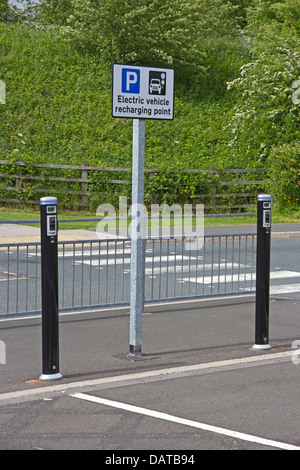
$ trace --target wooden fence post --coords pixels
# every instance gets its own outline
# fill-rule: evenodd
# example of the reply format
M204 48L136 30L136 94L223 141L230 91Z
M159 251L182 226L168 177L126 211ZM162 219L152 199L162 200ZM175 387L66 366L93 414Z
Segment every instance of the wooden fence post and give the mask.
M21 189L22 187L22 180L21 182L22 174L22 166L19 166L17 170L16 183L16 187L17 189ZM18 163L22 163L22 161L20 157L18 159Z
M216 198L217 190L216 173L216 168L215 166L211 166L210 168L212 171L212 181L211 200L211 207L214 211L216 208Z
M88 206L88 200L87 196L88 190L88 182L89 184L88 175L88 168L84 169L83 168L81 172L82 186L82 192L83 190L82 199L82 205L84 206ZM83 162L83 166L89 167L87 162Z

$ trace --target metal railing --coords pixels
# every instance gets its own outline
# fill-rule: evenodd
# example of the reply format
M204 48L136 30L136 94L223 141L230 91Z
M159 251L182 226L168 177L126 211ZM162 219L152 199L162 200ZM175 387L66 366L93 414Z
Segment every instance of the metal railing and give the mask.
M234 294L243 294L255 291L256 235L249 233L228 235L205 235L199 249L188 249L189 240L184 238L160 238L147 240L146 245L145 272L145 302L206 297ZM117 240L67 241L58 243L59 287L59 306L61 311L130 304L130 258L131 246L130 239ZM41 313L41 255L39 243L14 243L12 244L0 244L0 315L32 314Z

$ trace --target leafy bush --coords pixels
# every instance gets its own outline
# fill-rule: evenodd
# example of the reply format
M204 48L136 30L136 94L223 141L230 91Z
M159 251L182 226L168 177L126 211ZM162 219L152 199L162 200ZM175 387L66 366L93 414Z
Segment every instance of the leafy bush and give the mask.
M250 61L241 67L240 76L228 84L228 89L234 89L238 94L231 122L232 139L229 144L236 162L242 162L245 166L256 165L264 166L271 149L286 142L292 143L300 138L300 121L299 104L292 99L294 93L293 84L300 78L300 53L299 4L298 0L267 1L259 0L253 0L252 6L248 11L248 25L246 29L246 37L252 57Z
M42 21L57 24L64 38L75 39L80 46L95 52L111 62L126 62L140 64L160 64L176 66L182 70L189 66L189 74L203 71L203 60L205 53L202 46L204 38L214 36L228 36L236 33L237 23L234 13L236 8L228 1L220 0L151 0L126 0L122 1L108 0L43 0L40 15Z
M271 152L268 161L270 169L270 182L266 188L270 193L275 203L275 207L282 212L300 211L300 142L296 142L293 144L284 144L278 147L274 147Z

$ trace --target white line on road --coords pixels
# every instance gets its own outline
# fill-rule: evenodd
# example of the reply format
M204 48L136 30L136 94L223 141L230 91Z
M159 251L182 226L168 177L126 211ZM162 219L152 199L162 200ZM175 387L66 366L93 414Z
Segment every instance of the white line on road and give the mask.
M131 260L130 257L119 258L105 259L105 258L81 260L76 259L74 262L77 264L82 264L94 266L121 265L126 264L130 264ZM171 255L169 256L162 256L146 257L145 260L146 263L170 262L176 261L180 261L194 259L188 256L176 255Z
M124 403L106 399L81 393L76 393L70 395L70 396L102 405L111 407L131 412L150 417L183 425L222 435L266 446L273 447L285 450L300 450L300 447L289 444L267 439L252 435L227 429L199 422L175 416L165 413Z
M252 281L256 279L256 273L240 273L238 274L234 274L207 276L195 278L196 277L188 278L184 278L181 280L205 284L211 284L211 282L216 283L222 283L226 282L228 283L233 282L237 282ZM279 279L284 279L300 277L300 272L286 271L275 271L270 273L270 280ZM298 286L300 287L300 282Z
M154 267L145 269L145 275L154 274L161 274L168 273L170 274L176 272L180 273L185 272L193 272L197 270L200 274L204 270L209 270L211 271L215 269L232 269L237 268L244 269L246 265L235 263L216 263L212 264L201 264L197 266L196 264L183 264L164 266ZM178 257L175 261L181 261ZM168 261L174 261L169 259ZM211 277L208 278L211 279Z
M271 286L270 289L270 293L271 295L278 294L284 294L300 292L300 283L296 284L291 284L276 286Z

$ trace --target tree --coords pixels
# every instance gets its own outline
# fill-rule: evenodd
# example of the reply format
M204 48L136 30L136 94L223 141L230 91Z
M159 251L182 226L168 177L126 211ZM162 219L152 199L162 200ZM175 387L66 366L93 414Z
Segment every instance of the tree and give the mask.
M48 22L62 26L61 30L65 37L76 39L80 45L106 57L111 62L133 62L139 64L147 64L152 63L176 66L182 69L189 67L189 72L195 71L200 72L204 69L202 64L205 53L202 45L203 39L211 36L236 34L237 26L234 14L236 8L229 1L217 0L57 0L43 0L41 6L41 17Z
M5 21L7 19L9 10L8 0L0 0L0 21Z
M247 16L249 25L258 29L259 29L265 25L272 23L274 27L278 29L284 26L294 27L295 29L299 31L300 11L299 4L299 0L252 0L249 6Z
M4 20L13 23L20 23L24 22L27 24L31 23L35 21L36 16L39 6L39 0L19 0L17 5L11 2L9 4L7 0L0 0L0 21L1 19L1 11L4 12Z
M246 17L247 15L247 8L251 5L252 1L253 0L230 0L231 3L237 8L236 10L236 14L238 18L239 24L242 26L240 27L245 27L247 23Z
M228 84L228 89L235 89L240 95L232 117L231 126L233 138L230 144L234 158L241 161L246 165L260 164L265 166L267 157L274 146L279 146L285 143L292 143L299 139L300 133L299 104L293 97L295 91L293 87L295 82L300 78L300 44L298 22L299 13L294 8L295 0L284 0L280 2L272 0L254 0L248 11L248 25L246 29L252 60L241 68L240 76Z
M298 217L300 214L300 143L296 141L292 144L284 144L273 148L270 153L268 161L269 167L271 170L269 175L270 179L266 189L270 192L275 203L276 208L283 212L298 212Z
M39 7L39 12L38 16L39 20L45 23L49 23L53 25L63 26L67 25L67 21L69 17L73 11L72 4L72 0L41 0Z

